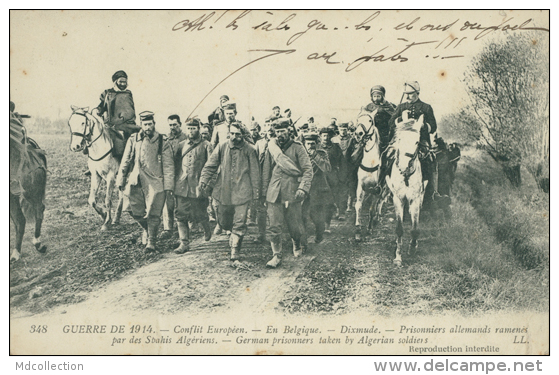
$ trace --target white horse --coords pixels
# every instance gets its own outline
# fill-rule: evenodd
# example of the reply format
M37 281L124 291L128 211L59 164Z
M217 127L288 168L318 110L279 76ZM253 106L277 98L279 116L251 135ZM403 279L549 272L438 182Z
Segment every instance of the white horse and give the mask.
M412 228L411 232L412 238L410 244L409 253L416 251L418 246L419 228L419 217L427 181L423 182L420 159L419 161L419 148L420 130L423 125L423 114L418 120L408 119L409 111L404 111L402 115L402 120L396 123L396 130L395 141L393 145L396 154L394 162L392 166L390 175L386 177L387 184L393 195L393 200L397 221L396 235L397 234L395 258L393 261L397 266L402 266L401 249L402 245L404 209L406 202L408 205L411 218Z
M381 194L373 194L373 190L381 184L380 177L381 158L379 132L374 123L374 118L377 112L376 110L371 113L364 113L360 114L357 120L357 133L361 133L364 144L363 157L358 170L358 183L357 187L355 208L356 216L356 230L355 237L356 241L361 241L362 228L364 220L364 216L363 208L366 207L369 215L368 225L368 229L372 229L373 224L379 220L381 214L383 198L384 195L381 189Z
M112 201L113 190L114 192L116 176L118 172L120 162L113 155L113 142L108 132L104 128L102 120L88 112L89 107L83 108L79 108L75 106L71 106L73 112L68 121L71 133L70 149L75 152L80 152L87 148L88 154L88 167L91 173L91 177L90 192L88 202L103 219L103 224L101 230L107 230L111 221ZM106 181L107 185L105 197L105 208L97 204L96 199L96 195L102 180ZM121 216L123 204L123 193L119 191L119 198L116 212L111 224L118 224Z

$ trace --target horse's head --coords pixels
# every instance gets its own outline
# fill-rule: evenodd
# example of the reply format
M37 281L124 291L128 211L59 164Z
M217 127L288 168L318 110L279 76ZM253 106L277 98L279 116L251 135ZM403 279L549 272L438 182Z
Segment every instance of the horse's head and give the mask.
M71 106L73 112L68 121L69 128L71 133L70 149L75 152L82 151L86 146L87 142L91 137L91 122L88 115L88 107L84 108L80 108L75 106Z
M424 123L424 116L422 115L416 120L409 118L409 111L403 111L401 120L396 121L396 138L395 147L398 152L398 163L401 168L406 168L410 160L416 157L420 138L420 131Z
M378 143L379 138L377 129L375 125L374 120L377 111L376 109L373 113L365 112L360 113L358 117L356 122L357 124L355 133L358 141L371 142Z

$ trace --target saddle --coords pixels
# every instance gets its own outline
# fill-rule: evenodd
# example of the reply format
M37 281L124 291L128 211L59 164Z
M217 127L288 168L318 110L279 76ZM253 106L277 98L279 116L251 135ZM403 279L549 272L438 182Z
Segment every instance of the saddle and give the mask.
M116 130L108 125L106 128L113 143L113 148L112 155L119 160L123 157L124 151L126 145L127 139L123 133L123 132Z

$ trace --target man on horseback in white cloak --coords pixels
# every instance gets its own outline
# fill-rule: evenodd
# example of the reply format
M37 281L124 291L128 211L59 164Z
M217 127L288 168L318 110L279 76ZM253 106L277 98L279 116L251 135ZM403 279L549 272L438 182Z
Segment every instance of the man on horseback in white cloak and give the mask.
M127 82L128 76L122 69L113 74L112 79L113 87L104 91L100 96L100 103L96 108L92 110L93 114L103 118L105 124L112 130L111 135L118 159L122 156L127 140L131 135L140 131L141 127L136 124L136 120L134 104L132 93L127 87Z
M419 100L420 88L418 81L405 82L404 88L403 99L405 95L406 102L399 104L389 121L390 129L389 139L393 142L396 128L396 121L401 122L403 111L408 111L408 119L418 120L424 114L424 126L420 131L419 154L423 179L429 181L433 189L432 200L436 203L446 205L450 204L450 198L446 195L440 195L438 191L438 171L436 157L430 152L431 146L430 134L434 134L437 130L437 125L432 106ZM383 159L383 164L385 167L381 172L380 180L384 180L386 175L391 168L394 159L392 150L388 148Z

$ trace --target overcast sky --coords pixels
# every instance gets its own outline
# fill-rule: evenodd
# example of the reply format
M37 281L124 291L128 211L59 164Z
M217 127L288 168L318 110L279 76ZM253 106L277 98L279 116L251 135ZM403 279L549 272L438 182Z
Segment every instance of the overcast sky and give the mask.
M238 106L238 118L247 124L253 115L260 122L271 113L271 107L292 108L293 118L313 116L323 125L333 116L342 121L354 120L360 108L369 102L369 89L378 83L386 87L388 100L398 105L405 80L418 80L421 86L421 98L432 105L437 119L460 108L467 100L462 79L472 57L479 53L486 43L510 33L516 34L527 31L501 31L506 25L515 26L549 28L548 13L537 11L460 11L456 12L412 11L370 11L270 11L252 11L227 28L242 12L198 11L10 11L10 98L16 103L17 111L37 117L69 118L71 105L96 107L102 90L112 87L111 75L122 68L129 74L129 87L133 94L137 113L146 110L155 111L158 130L167 132L166 117L176 112L184 119L201 102L194 113L205 121L209 113L217 107L220 95L227 94ZM201 101L219 82L244 65L269 53L253 51L263 49L295 51L265 58L245 67L227 79ZM356 58L373 55L389 61L368 61L348 72ZM479 26L500 26L498 30L480 36ZM327 63L325 58L311 59L336 52ZM281 30L264 31L266 21L270 23L268 29L279 28ZM402 52L410 43L426 43L414 45ZM368 19L358 31L355 27ZM539 31L542 36L548 37L550 33ZM298 38L296 34L310 29Z

